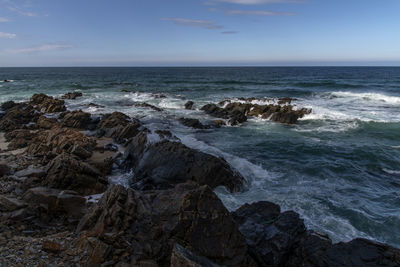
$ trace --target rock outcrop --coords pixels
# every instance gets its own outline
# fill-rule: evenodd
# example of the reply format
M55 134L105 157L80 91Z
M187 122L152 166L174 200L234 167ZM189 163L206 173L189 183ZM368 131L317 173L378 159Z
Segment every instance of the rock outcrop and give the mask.
M73 100L77 98L77 97L81 97L84 95L80 92L69 92L65 94L60 98L65 99L69 99Z

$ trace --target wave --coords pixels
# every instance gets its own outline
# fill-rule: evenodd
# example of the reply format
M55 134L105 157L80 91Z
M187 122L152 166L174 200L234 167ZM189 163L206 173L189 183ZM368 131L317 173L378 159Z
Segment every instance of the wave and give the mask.
M352 100L359 100L369 102L373 102L384 103L394 105L400 104L400 98L399 96L395 96L387 95L379 93L372 92L366 93L359 93L340 91L336 91L338 92L332 92L327 95L332 99L337 98L346 98Z
M320 87L327 88L350 89L363 88L363 86L361 85L354 84L338 83L334 81L322 81L320 82L303 82L295 83L294 86L305 88L313 88Z
M267 82L247 81L229 80L217 80L203 81L183 80L169 80L167 81L163 81L160 83L169 84L194 84L192 85L201 84L206 84L225 85L273 85L278 83L276 82L271 81Z

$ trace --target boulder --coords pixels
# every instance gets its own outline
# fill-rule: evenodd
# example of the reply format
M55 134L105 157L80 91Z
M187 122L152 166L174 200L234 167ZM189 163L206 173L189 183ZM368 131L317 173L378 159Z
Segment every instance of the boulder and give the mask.
M114 138L116 142L121 143L125 143L129 139L137 135L140 130L141 124L139 120L133 119L122 113L118 112L113 112L115 113L109 114L104 116L98 126L98 131L100 136L110 137Z
M0 177L2 177L6 175L9 175L11 173L11 169L10 168L7 164L1 163L0 164Z
M1 109L2 111L6 111L16 106L17 104L13 101L6 101L8 102L4 102L1 106Z
M187 101L184 106L185 106L185 109L189 110L193 109L194 102L192 101Z
M65 103L63 100L55 99L53 97L45 95L46 94L36 94L31 97L30 103L35 106L38 111L45 113L49 113L62 112L66 110Z
M173 187L176 184L191 180L203 185L207 185L213 188L220 186L224 186L234 193L242 189L244 179L238 171L233 170L227 162L223 158L219 158L188 147L179 142L172 142L168 140L163 140L159 142L147 144L147 137L146 133L141 133L131 140L124 154L123 163L126 168L132 168L136 171L133 179L134 187L140 189L159 188L157 189Z
M55 126L58 126L58 120L55 118L49 118L45 116L41 115L43 116L40 116L37 122L37 127L43 129L50 129Z
M88 137L82 133L75 129L69 128L54 127L52 129L40 132L37 137L32 140L28 147L27 152L35 156L45 156L50 159L64 152L72 154L80 158L85 159L90 157L96 144L95 139Z
M84 95L80 92L69 92L65 94L60 98L65 99L69 99L73 100L77 98L77 97L81 97Z
M101 172L92 166L84 162L78 160L67 154L61 154L52 160L47 167L46 177L42 180L42 185L53 188L67 190L73 190L83 195L88 195L101 193L105 191L108 181L101 173Z
M38 205L45 206L48 211L52 213L63 213L68 215L74 218L81 218L86 211L86 199L83 197L78 195L78 193L74 191L68 190L63 191L52 188L40 187L30 188L23 196L23 199L30 205Z
M182 118L184 117L178 119L178 120L182 125L193 128L198 129L205 129L209 128L201 123L198 119L190 118Z
M176 243L174 246L171 257L171 266L178 267L218 267L221 265L218 265L203 257L201 257L188 250Z
M67 112L61 116L62 118L61 126L64 127L76 128L81 129L87 129L87 128L91 123L91 114L79 110L77 111Z
M17 129L12 131L5 134L5 137L8 142L10 142L8 145L8 149L13 150L19 149L28 146L37 134L35 132L25 129Z
M26 203L23 202L15 198L3 196L4 195L0 195L0 211L3 212L9 212L17 210L22 208L26 206Z
M7 132L17 129L23 128L27 125L32 122L36 122L39 116L39 114L32 106L25 103L21 103L7 110L3 117L0 120L0 130Z
M154 191L146 193L125 188L120 185L114 185L109 188L100 200L93 208L80 222L76 231L81 234L81 249L89 255L89 262L95 262L99 264L113 260L115 264L119 262L123 262L136 266L149 261L160 266L166 266L170 264L173 247L176 242L186 249L191 251L201 257L207 258L215 263L227 266L256 266L247 253L247 245L244 238L237 228L236 224L222 203L209 187L205 186L199 187L194 183L179 185L170 190Z
M139 103L135 104L136 107L140 107L149 108L156 111L160 112L164 110L153 105L143 102L144 103Z

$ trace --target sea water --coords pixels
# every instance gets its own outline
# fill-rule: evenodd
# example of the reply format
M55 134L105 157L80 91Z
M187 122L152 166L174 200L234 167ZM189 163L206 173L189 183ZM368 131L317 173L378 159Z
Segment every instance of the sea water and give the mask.
M215 191L231 211L245 203L266 200L280 204L283 210L293 210L300 213L309 228L328 233L335 242L346 241L356 237L363 237L385 242L400 248L400 68L378 67L281 67L249 68L0 68L0 80L11 80L11 82L0 82L0 103L8 100L25 101L34 93L45 93L56 97L71 91L81 91L84 97L66 101L69 109L78 109L97 114L120 111L140 119L150 129L168 129L190 147L223 157L247 179L246 187L243 192L232 194L220 187ZM307 115L294 125L280 124L258 118L251 118L241 125L216 129L198 130L183 126L176 121L181 117L197 118L204 122L214 119L198 110L203 104L239 97L273 98L278 97L293 97L295 106L312 108L312 113ZM133 106L141 101L162 108L164 112ZM123 184L129 175L114 174L113 180ZM184 104L190 100L195 102L195 110L184 110ZM87 107L89 103L99 104L104 107Z

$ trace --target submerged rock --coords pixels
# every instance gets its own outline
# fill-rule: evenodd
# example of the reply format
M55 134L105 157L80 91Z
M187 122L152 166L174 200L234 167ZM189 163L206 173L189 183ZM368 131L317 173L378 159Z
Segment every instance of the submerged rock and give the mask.
M124 154L123 163L126 168L134 168L135 174L133 180L135 188L143 189L162 188L170 188L176 184L191 180L203 185L207 185L213 188L221 185L226 187L232 192L238 191L243 187L244 179L237 171L233 170L225 160L190 148L179 142L173 142L166 140L154 143L147 143L148 138L146 133L141 133L132 139Z
M187 101L184 106L185 106L185 109L189 110L193 109L194 102L192 101Z
M114 185L110 187L90 213L81 220L77 228L77 232L81 233L80 245L82 250L87 251L90 263L100 264L104 262L112 261L112 264L122 263L139 266L147 262L151 262L155 265L166 266L170 264L174 244L178 243L191 252L224 266L256 266L247 253L247 245L244 238L237 228L236 224L222 203L209 187L205 186L199 187L195 184L181 184L172 189L145 193L125 188L119 185Z
M81 97L84 95L80 92L69 92L65 94L60 98L65 99L69 99L73 100L77 98L77 97Z
M161 112L164 110L153 105L143 102L144 103L138 103L134 105L137 107L142 107L149 108L156 111Z
M184 117L178 119L178 120L182 125L193 128L198 129L205 129L209 128L201 123L198 119L188 118L182 118Z

